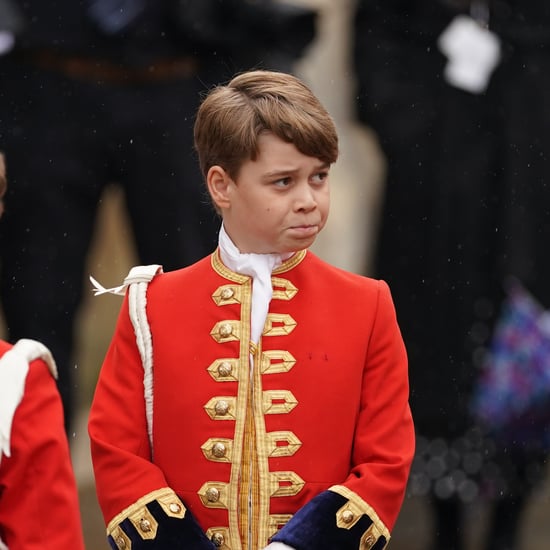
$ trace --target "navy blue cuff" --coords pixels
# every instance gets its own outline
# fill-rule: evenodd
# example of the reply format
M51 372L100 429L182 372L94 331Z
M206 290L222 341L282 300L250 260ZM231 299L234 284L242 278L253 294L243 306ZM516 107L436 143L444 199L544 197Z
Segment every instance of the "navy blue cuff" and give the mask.
M158 550L163 549L183 550L191 548L198 550L216 550L215 544L209 540L191 513L175 493L169 489L162 489L144 497L125 510L109 523L107 530L108 534L108 542L113 550Z
M385 548L390 538L388 530L379 519L373 509L356 494L341 486L336 486L319 494L294 514L290 521L270 540L274 542L281 542L299 550L333 550L337 548L341 550L381 550Z

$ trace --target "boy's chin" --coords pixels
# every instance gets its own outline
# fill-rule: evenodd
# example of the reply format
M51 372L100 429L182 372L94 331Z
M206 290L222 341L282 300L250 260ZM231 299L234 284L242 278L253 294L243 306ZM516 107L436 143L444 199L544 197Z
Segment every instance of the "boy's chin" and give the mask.
M308 238L304 238L297 240L293 243L288 246L286 252L291 252L293 253L310 248L314 244L316 240L317 234Z

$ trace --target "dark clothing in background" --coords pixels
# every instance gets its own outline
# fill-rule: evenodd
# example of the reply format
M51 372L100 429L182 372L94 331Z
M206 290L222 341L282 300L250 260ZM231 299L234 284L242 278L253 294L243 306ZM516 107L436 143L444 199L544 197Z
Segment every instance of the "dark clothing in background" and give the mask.
M5 152L9 183L4 216L0 225L1 297L11 341L23 336L40 340L52 350L60 370L59 383L69 428L75 411L75 378L72 363L75 316L82 298L85 263L101 196L107 184L116 183L122 186L140 263L160 263L166 271L187 265L211 252L217 243L218 219L210 204L194 153L192 127L203 90L252 65L287 69L313 37L313 12L288 10L285 18L266 1L255 4L273 15L262 19L262 26L283 31L288 18L297 27L296 40L256 34L260 29L242 31L252 16L232 2L195 2L180 0L114 0L113 19L102 18L110 12L109 0L57 0L53 2L31 0L11 3L16 12L17 46L0 60L0 149ZM266 57L267 38L272 39L273 57Z
M418 433L417 476L412 475L412 489L431 494L441 501L458 498L469 502L488 487L482 481L492 471L491 491L517 504L512 515L518 516L524 496L539 480L546 457L541 451L524 448L508 449L505 460L483 440L470 415L471 396L503 297L503 284L510 275L516 276L545 307L550 307L550 257L547 252L550 237L550 110L546 96L550 80L550 6L547 2L491 1L489 28L501 38L501 58L485 93L476 95L449 85L443 75L446 59L437 46L437 38L457 14L470 12L469 1L359 1L355 22L355 65L357 80L357 112L360 120L375 130L387 160L387 178L376 259L376 274L390 283L410 360L411 405ZM515 533L501 547L493 531L489 536L496 548L513 548ZM444 477L454 469L463 483L445 484ZM433 471L433 459L443 456L447 462L440 473ZM480 461L477 467L463 461L474 453ZM440 539L437 548L455 548L454 543Z

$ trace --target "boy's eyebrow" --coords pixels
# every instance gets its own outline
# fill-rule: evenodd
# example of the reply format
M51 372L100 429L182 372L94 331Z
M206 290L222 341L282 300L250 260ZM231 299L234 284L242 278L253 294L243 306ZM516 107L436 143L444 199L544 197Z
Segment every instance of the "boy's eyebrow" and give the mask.
M299 171L299 167L294 169L285 169L275 170L267 172L263 175L266 177L273 177L287 174L291 174ZM313 168L314 171L323 170L330 168L330 163L323 162Z

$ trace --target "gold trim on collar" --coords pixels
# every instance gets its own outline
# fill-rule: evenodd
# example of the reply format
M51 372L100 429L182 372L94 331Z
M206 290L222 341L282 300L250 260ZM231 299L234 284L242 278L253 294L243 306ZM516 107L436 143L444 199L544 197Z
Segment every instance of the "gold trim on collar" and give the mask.
M219 249L218 247L211 255L211 264L214 270L223 277L235 282L242 283L246 282L250 277L245 275L239 274L229 269L221 260ZM289 271L303 261L307 254L307 250L302 250L297 252L282 264L272 271L274 275L280 274Z
M211 254L211 264L213 268L218 274L227 279L238 283L242 284L252 278L238 273L231 270L222 263L220 256L219 247Z
M302 250L297 252L281 265L274 270L273 269L273 274L279 274L288 271L296 266L303 261L307 253L307 250Z

